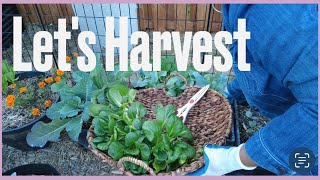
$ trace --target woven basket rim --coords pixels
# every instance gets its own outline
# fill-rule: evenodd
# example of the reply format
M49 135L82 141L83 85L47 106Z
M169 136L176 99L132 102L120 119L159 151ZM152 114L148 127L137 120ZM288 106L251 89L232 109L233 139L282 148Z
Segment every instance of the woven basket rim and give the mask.
M126 175L133 175L130 171L130 170L123 169L123 167L117 163L119 162L114 160L110 157L110 156L103 152L93 147L92 146L92 140L94 137L94 129L92 125L91 125L89 129L87 134L87 138L89 145L89 149L104 162L117 167L118 168ZM203 156L201 156L194 161L189 164L186 164L173 171L167 172L161 172L156 175L185 175L188 173L193 172L200 168L204 165L204 160ZM209 91L213 91L217 95L224 99L225 99L228 104L228 106L226 106L226 111L228 111L231 113L230 117L225 133L223 137L217 144L218 145L223 145L230 134L232 126L233 112L233 111L230 104L223 95L216 91L212 89L207 90ZM163 88L152 88L142 89L138 91L138 93L146 91L155 90L164 90L164 86ZM198 86L188 86L187 84L185 91L181 93L178 97L172 97L173 99L177 99L182 96L186 92L187 88L197 87L198 88L202 88ZM136 161L138 159L132 158ZM144 167L145 170L148 167ZM129 158L127 157L122 157L125 158Z

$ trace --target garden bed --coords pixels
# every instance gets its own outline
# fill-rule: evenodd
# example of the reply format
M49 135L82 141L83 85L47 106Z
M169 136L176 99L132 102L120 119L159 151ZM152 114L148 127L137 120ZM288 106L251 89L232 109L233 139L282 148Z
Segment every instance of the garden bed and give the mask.
M236 106L236 116L238 123L239 132L240 138L240 142L238 143L244 143L259 130L265 126L269 121L270 120L259 114L259 113L256 109L251 107L246 103L237 103Z
M2 171L4 172L12 168L22 165L31 163L35 163L48 164L52 166L63 176L85 176L83 175L100 176L115 175L119 174L118 170L114 167L112 167L96 158L89 150L86 150L77 143L72 141L68 138L66 134L62 134L61 141L55 143L51 143L49 147L44 149L41 149L37 151L32 151L24 152L13 148L2 143Z

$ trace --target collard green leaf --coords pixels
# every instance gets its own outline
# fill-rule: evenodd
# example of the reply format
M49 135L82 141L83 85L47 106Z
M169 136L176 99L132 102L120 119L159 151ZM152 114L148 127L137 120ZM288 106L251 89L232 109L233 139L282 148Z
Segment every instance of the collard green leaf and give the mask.
M89 73L88 73L81 71L76 71L72 73L73 80L77 83L81 83L79 82L83 79L88 79L89 77Z
M58 93L61 89L65 88L66 85L67 87L66 83L67 85L67 80L65 79L60 79L62 80L58 83L55 83L51 85L51 91L53 92L57 92Z
M196 84L194 85L199 86L201 87L204 86L208 84L208 82L199 72L195 71L191 74L194 76L194 77L196 81Z
M61 113L61 109L65 106L64 102L60 102L56 103L52 104L53 105L49 107L51 108L48 108L46 112L46 116L51 119L63 119L67 116L62 115Z
M118 160L123 157L124 151L124 144L123 146L120 142L114 141L116 142L112 142L109 147L108 152L108 153L113 159L117 161Z
M62 102L65 104L60 110L61 117L71 117L75 116L81 111L80 107L81 103L81 99L78 97L77 96L73 97L74 98L68 100L67 102Z
M66 120L54 120L49 123L44 123L41 121L37 123L32 127L31 132L27 135L26 139L29 146L30 145L32 147L42 147L49 141L58 141L60 136L61 131L63 130L68 123L70 121Z
M81 117L74 117L76 118L69 119L69 123L66 126L66 131L67 131L70 138L74 141L78 141L79 135L81 133L82 125L83 121L82 121Z

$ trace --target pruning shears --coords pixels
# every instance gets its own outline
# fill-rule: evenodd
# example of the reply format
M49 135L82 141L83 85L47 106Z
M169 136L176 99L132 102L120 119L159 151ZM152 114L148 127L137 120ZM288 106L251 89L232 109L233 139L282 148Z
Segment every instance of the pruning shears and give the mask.
M177 116L181 119L183 123L185 123L187 115L191 108L202 98L209 88L210 86L210 84L207 85L202 88L189 100L187 104L186 104L182 107L177 110Z

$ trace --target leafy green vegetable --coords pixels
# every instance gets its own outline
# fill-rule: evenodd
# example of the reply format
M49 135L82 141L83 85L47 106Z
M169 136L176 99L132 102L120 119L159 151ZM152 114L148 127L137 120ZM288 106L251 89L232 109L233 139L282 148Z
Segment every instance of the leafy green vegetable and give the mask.
M145 72L141 70L133 76L130 77L131 84L133 88L163 88L163 83L167 76L173 73L178 73L184 76L190 86L198 86L202 87L210 83L210 88L223 93L224 88L227 83L227 75L224 73L219 73L219 72L212 74L208 74L200 73L193 68L194 67L189 66L187 70L182 72L177 71L176 64L175 60L173 56L162 58L161 63L161 71L157 72ZM166 90L168 94L175 97L179 96L183 92L186 87L185 83L183 81L180 77L173 77L168 80L166 86Z
M118 160L123 157L128 156L140 159L149 165L153 167L156 173L164 170L169 171L191 161L195 156L195 149L187 142L192 142L193 138L190 128L189 130L176 115L176 108L172 105L162 106L161 104L154 106L154 112L156 116L156 120L146 120L147 109L139 102L134 101L135 91L126 88L120 85L113 85L106 93L105 103L101 104L97 102L90 107L90 113L94 118L92 122L94 129L95 137L92 142L92 146L109 154L114 160ZM125 163L125 167L129 169L136 174L142 174L147 173L142 168L130 163Z
M52 121L46 124L41 122L34 125L31 132L27 136L27 141L29 145L36 147L42 147L49 141L56 141L59 139L61 131L65 129L72 140L77 141L82 128L83 122L87 122L91 119L91 115L95 117L101 115L101 118L95 118L93 123L98 124L99 128L95 128L95 133L102 135L106 134L106 130L113 134L115 132L122 133L117 130L121 127L117 127L108 120L109 113L112 109L104 105L94 103L97 101L106 103L105 95L108 90L112 97L109 101L122 107L122 102L129 99L133 102L134 91L129 91L127 87L123 85L125 83L123 74L117 73L111 73L107 75L99 60L96 67L96 68L89 73L78 71L72 72L72 78L76 84L73 86L67 84L67 80L63 79L58 83L53 84L50 89L54 92L57 92L60 96L61 101L52 105L49 109L48 107L46 114ZM103 140L99 146L103 149L108 149L108 147L117 137L115 133L113 136ZM114 114L113 118L120 118L119 114ZM124 98L123 96L129 93L131 96ZM106 126L108 129L101 128Z
M8 88L9 83L14 83L15 79L15 72L13 70L13 66L12 68L6 60L2 60L2 91L6 93Z

